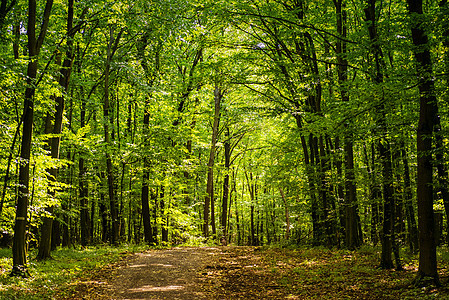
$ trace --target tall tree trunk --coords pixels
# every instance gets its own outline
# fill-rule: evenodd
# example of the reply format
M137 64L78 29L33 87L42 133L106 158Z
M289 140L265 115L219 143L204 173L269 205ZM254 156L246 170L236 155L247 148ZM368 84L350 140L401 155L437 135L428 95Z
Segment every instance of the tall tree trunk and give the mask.
M143 225L144 229L144 239L146 243L150 244L154 243L153 234L153 229L151 225L150 211L149 200L149 191L150 169L150 159L144 153L143 162L143 173L141 194L142 216ZM144 143L147 145L150 115L149 110L149 100L147 97L145 101L145 106L143 123L144 129Z
M229 127L226 127L226 139L224 143L224 156L225 162L224 166L225 168L225 174L223 182L223 190L222 205L221 226L222 238L223 244L227 244L228 240L227 224L228 218L228 211L229 189L230 170L231 154L231 149L230 132Z
M99 206L99 214L101 218L102 231L101 232L101 239L103 243L104 243L108 242L110 234L109 226L108 221L108 211L107 213L105 194L103 190L104 188L105 175L104 172L100 172L99 176L101 184L100 185L99 190L98 192L100 197Z
M161 221L162 219L161 226L161 238L162 242L168 242L168 225L167 218L168 220L167 212L168 208L166 207L165 196L165 187L161 186L160 196L159 200L159 204L161 213Z
M440 194L443 201L444 206L446 215L446 228L449 228L449 183L447 167L444 163L443 146L443 135L441 126L441 122L438 113L436 113L435 139L435 143L438 150L435 154L436 158L438 175L438 186L440 190ZM442 43L445 49L444 57L445 63L445 70L446 74L449 74L449 26L446 22L445 25L443 35L443 41ZM442 0L439 4L441 13L446 14L449 10L449 6L446 0ZM447 233L446 239L446 243L449 244L449 233ZM446 84L449 84L449 75L446 75Z
M218 134L219 123L220 115L220 109L221 101L223 94L217 82L214 91L214 114L211 140L209 158L207 165L207 183L205 200L204 204L203 225L203 233L204 237L209 237L209 214L213 196L214 198L213 177L213 171L216 149L216 145Z
M27 264L26 235L27 218L29 195L29 172L32 136L34 116L34 97L36 88L35 83L38 66L38 55L47 31L53 0L47 0L41 25L39 36L36 40L36 0L28 0L28 20L27 31L28 41L29 61L27 71L27 87L25 93L25 97L23 115L23 120L22 137L20 159L21 162L19 172L19 187L15 221L12 254L13 252L13 262L12 275L24 276L28 276Z
M404 141L401 144L401 154L403 166L404 178L404 185L405 205L407 222L408 230L408 234L409 246L412 253L417 253L419 249L418 230L416 222L415 213L413 204L412 187L411 188L410 170L406 150Z
M73 58L72 47L73 43L72 38L74 34L73 30L73 10L74 0L69 0L68 3L67 26L67 45L65 57L60 72L59 85L66 95L67 95L72 67ZM56 96L56 108L52 133L55 136L51 138L51 155L52 159L59 159L60 145L60 135L62 131L63 116L65 103L64 96ZM46 209L49 216L44 217L43 223L41 229L41 239L37 258L41 260L46 259L51 257L51 235L52 231L54 206L52 205ZM50 175L50 180L56 183L58 170L55 167L47 171ZM55 192L53 191L48 194L53 197L55 196Z
M420 112L417 133L417 190L418 212L419 246L419 264L418 273L415 283L419 284L426 277L430 277L436 285L440 285L437 267L437 262L434 225L433 194L432 138L437 116L438 106L434 88L433 73L430 51L428 47L428 37L424 30L422 0L407 0L408 4L408 9L411 19L411 30L413 43L415 47L413 50L416 61L418 80L419 97L420 101Z
M345 244L347 248L354 249L360 246L361 242L361 238L359 235L359 219L357 211L357 204L355 180L354 163L353 138L349 124L345 123L345 129L346 129L344 142L345 162L345 185L346 189L345 200ZM346 18L346 9L343 0L336 0L334 3L336 8L337 22L337 31L339 36L336 47L338 67L337 70L340 89L341 100L344 102L349 102L349 94L346 86L348 83L348 62L346 57L347 53L347 49L345 40L347 35Z
M247 171L245 169L245 175L247 182L248 189L250 196L251 201L250 208L250 243L251 246L257 246L256 230L254 220L254 213L256 202L256 185L255 180L253 177L253 173L249 171L249 176Z
M149 168L149 159L146 157L144 157L144 168L142 182L141 198L142 212L142 218L144 230L144 239L146 243L151 244L154 242L150 216L149 195L149 179L150 175Z
M314 169L313 170L314 154L311 146L310 152L305 136L301 133L300 139L304 157L304 161L307 179L309 189L308 192L310 197L311 207L312 226L313 240L313 245L319 245L322 238L322 225L319 221L317 210L317 203L318 203ZM302 129L303 127L301 118L300 114L294 115L298 129Z
M46 259L51 257L51 235L52 231L53 219L54 206L52 205L48 207L47 206L46 211L49 216L45 216L41 228L41 239L39 245L39 249L37 259L42 260ZM62 125L64 105L64 99L61 95L61 97L56 97L56 111L55 115L53 128L52 132L55 136L50 139L51 143L51 152L50 154L52 159L59 159L60 141L60 134L62 130ZM50 181L54 183L57 179L57 168L52 168L46 171L49 173L49 177ZM55 190L48 193L50 197L55 197Z
M285 239L288 240L289 240L290 236L290 216L287 202L285 198L285 195L282 188L279 188L282 200L283 200L285 213L286 225Z
M149 201L150 199L149 183L150 175L150 167L151 169L150 159L147 154L143 154L143 173L141 194L142 218L144 229L144 238L146 243L151 244L157 241L156 231L157 223L153 228L151 224L151 218ZM142 67L144 71L148 86L152 87L156 79L159 69L159 53L162 49L160 43L156 48L154 55L155 55L155 62L154 66L149 66L147 58L145 54L145 49L148 45L148 37L145 33L138 42L137 45L138 56ZM143 138L145 147L149 147L149 139L148 141L150 125L150 106L151 92L145 99L143 125ZM152 207L156 208L156 203L157 195L156 193L155 201ZM129 124L130 122L130 116L129 118Z
M89 220L88 199L88 191L87 170L83 153L80 153L78 162L79 168L79 187L80 209L80 216L81 238L81 242L80 240L82 246L87 246L92 236L91 235ZM85 121L86 107L86 103L85 99L82 99L80 117L80 122L81 130L86 126Z
M110 72L112 59L116 50L117 50L119 41L123 31L122 29L114 40L114 30L112 26L110 28L105 70L104 89L103 121L104 123L104 133L106 148L105 152L106 160L107 177L108 187L108 193L110 205L111 221L111 244L116 244L119 239L119 227L118 204L116 197L116 191L113 165L112 161L111 148L110 126L112 125L110 121L110 98L109 94Z
M375 155L375 147L373 142L371 145L371 160L368 153L366 143L363 148L364 158L364 162L367 167L368 178L369 186L369 199L371 199L370 210L371 208L371 216L370 229L371 241L376 246L379 240L378 234L379 216L379 204L378 202L381 197L379 189L377 185L376 166L374 157Z
M379 103L376 107L379 112L379 115L376 121L381 132L381 137L378 142L378 150L382 167L382 173L383 181L382 181L384 200L384 217L382 237L382 250L380 266L385 269L393 268L392 252L395 247L395 234L394 230L395 210L395 204L393 184L393 178L392 157L388 135L386 116L385 101L383 94L379 100L378 98ZM365 17L367 21L371 50L374 60L375 67L372 76L372 81L377 85L382 84L384 76L382 70L382 53L378 39L376 17L376 0L368 0L365 10ZM401 269L401 265L397 264L397 269ZM400 262L398 256L396 261Z

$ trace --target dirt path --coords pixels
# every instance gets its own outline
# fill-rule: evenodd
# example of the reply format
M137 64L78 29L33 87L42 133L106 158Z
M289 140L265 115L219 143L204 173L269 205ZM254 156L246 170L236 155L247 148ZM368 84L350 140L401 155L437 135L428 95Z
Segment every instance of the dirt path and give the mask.
M193 299L208 299L206 295L199 289L200 278L204 275L204 271L213 258L222 251L216 248L176 248L168 250L156 250L144 253L138 253L126 266L119 269L110 283L112 293L116 299L184 299L188 300Z
M75 291L68 299L125 299L184 300L243 299L247 300L258 299L285 299L285 293L277 284L273 274L267 271L268 267L257 248L253 247L202 247L198 248L175 248L163 250L153 250L133 255L121 262L103 269L96 274L86 274L88 279L74 284Z

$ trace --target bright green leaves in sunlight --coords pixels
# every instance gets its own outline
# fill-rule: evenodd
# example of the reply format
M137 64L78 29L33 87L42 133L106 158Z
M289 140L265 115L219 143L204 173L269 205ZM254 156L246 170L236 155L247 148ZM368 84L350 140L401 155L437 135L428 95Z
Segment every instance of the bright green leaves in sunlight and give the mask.
M86 1L73 1L73 18L67 1L54 1L47 35L40 49L35 85L29 181L28 231L33 239L30 249L38 245L45 216L54 219L53 248L80 244L84 247L100 243L165 245L210 243L260 246L266 244L323 246L352 248L349 236L356 233L361 243L376 245L384 243L382 230L393 227L398 247L413 249L413 236L416 225L417 150L416 145L420 93L410 29L415 16L408 16L406 2L326 0L314 1L210 1L188 0L147 1ZM22 127L28 63L26 2L20 1L7 17L0 45L0 160L1 204L0 229L13 230L18 196ZM447 167L448 98L448 76L447 3L426 2L425 27L431 41L422 49L430 49L433 68L432 74L441 125L433 130L442 134L432 145L435 191L434 210L444 210L444 185L437 173ZM384 225L386 199L395 199L395 226ZM307 273L303 267L284 271L297 279ZM37 20L45 13L43 3L38 3ZM295 293L295 284L286 279L285 285ZM273 273L283 272L277 265L273 265ZM442 214L441 224L445 224L447 216ZM53 125L60 120L63 129ZM317 253L332 260L328 253ZM62 119L56 113L63 108ZM448 233L443 225L442 236Z

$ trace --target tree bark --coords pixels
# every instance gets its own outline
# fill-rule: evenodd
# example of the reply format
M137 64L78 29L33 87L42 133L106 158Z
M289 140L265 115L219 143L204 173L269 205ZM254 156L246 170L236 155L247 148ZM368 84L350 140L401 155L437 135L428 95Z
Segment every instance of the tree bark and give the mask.
M64 93L68 93L68 88L72 66L73 59L72 48L72 39L73 33L71 33L73 25L73 8L74 0L69 0L68 4L67 27L67 37L68 35L66 55L60 73L59 84ZM56 108L54 119L54 123L52 132L54 136L51 139L51 154L52 159L59 159L60 145L60 135L62 131L64 107L65 105L64 96L57 96L55 100ZM44 217L43 223L41 229L41 240L39 245L39 249L37 257L40 260L51 258L51 233L52 233L54 205L47 207L48 216ZM48 172L50 176L50 181L55 182L57 181L57 175L58 171L56 168L52 168L46 172ZM53 191L48 194L52 197L55 197L55 192Z
M359 225L357 209L357 199L355 182L354 163L353 139L349 125L345 122L345 127L346 131L344 140L345 164L345 185L346 189L345 200L345 208L344 212L345 216L345 244L347 248L352 249L358 248L361 243L361 238L359 235ZM336 47L338 67L337 70L340 89L341 100L345 102L349 102L349 94L346 86L348 83L348 62L346 57L347 53L347 48L345 40L347 35L346 18L346 10L342 0L335 0L334 2L336 10L337 20L337 30L339 37Z
M165 196L165 190L164 186L161 186L160 196L159 200L159 204L161 213L161 238L162 242L164 242L168 243L168 215L167 213L168 207L166 207Z
M415 47L413 51L415 57L418 77L418 84L420 104L420 111L417 132L417 190L418 212L419 246L419 265L417 277L415 283L420 284L425 277L430 277L435 284L439 287L440 283L437 268L437 262L434 225L433 193L432 139L438 106L434 88L433 73L430 51L428 48L428 37L424 30L422 0L407 0L408 6L408 11L411 18L411 26L412 40Z
M402 141L401 146L401 154L403 166L404 178L404 186L405 206L407 222L408 230L408 235L409 247L412 253L417 253L419 249L418 232L416 221L414 208L413 204L413 200L409 166L407 155L404 143Z
M145 242L149 244L153 243L153 235L150 216L149 195L149 173L148 169L149 167L148 158L144 158L144 169L142 183L141 197L142 213L142 218L144 230L144 238Z
M288 240L289 240L290 236L290 216L287 202L282 188L279 188L282 200L283 200L285 213L286 225L285 239Z
M106 148L105 154L106 158L107 179L108 185L108 193L110 205L111 221L111 244L116 244L119 239L119 228L118 203L116 193L114 170L112 161L111 148L112 144L110 134L110 128L111 124L109 115L110 111L110 103L109 88L111 64L115 51L117 50L119 41L124 30L120 31L114 40L114 30L112 26L110 28L105 70L104 91L103 119L104 125L104 133Z
M5 20L8 13L13 9L16 4L17 1L15 0L10 0L8 4L8 0L1 0L0 5L0 32L4 31L3 30L3 26L5 25Z
M93 224L89 224L88 195L87 169L85 165L85 160L82 151L79 155L79 159L78 163L79 169L79 187L80 209L80 216L81 238L81 242L80 240L82 246L87 246L90 241L92 237L91 230ZM80 126L81 130L86 126L86 122L85 118L86 112L86 102L84 98L82 98L81 108L80 115Z
M383 91L376 107L379 112L379 115L376 120L381 136L378 141L377 145L379 156L382 166L382 183L384 199L384 215L382 237L382 250L380 266L384 269L388 269L393 268L392 252L395 247L395 234L394 230L395 210L395 202L393 184L393 178L392 157L390 143L388 136L385 105L385 101ZM372 80L375 85L379 85L383 83L384 77L382 69L382 52L378 39L376 19L376 0L368 0L365 9L365 16L367 23L370 41L370 51L374 58L374 69L372 73ZM401 269L401 265L397 264L397 269ZM398 256L396 261L399 261Z
M14 231L13 246L12 250L13 254L13 262L12 275L25 277L29 275L27 267L26 231L29 196L29 172L32 136L34 116L34 107L35 83L38 66L38 55L44 39L46 35L53 2L52 0L47 0L41 25L40 33L38 38L36 38L36 0L28 0L28 23L27 28L29 59L27 70L27 87L25 91L25 95L23 115L23 123L19 175L19 186Z
M229 190L230 170L231 154L231 150L230 131L228 126L226 129L226 139L224 143L224 156L225 162L224 166L225 168L225 174L223 182L222 210L221 221L222 243L226 245L228 241L227 223L228 219L228 212Z
M211 206L212 201L210 200L214 197L213 178L213 171L216 149L216 145L218 134L219 123L220 115L220 110L221 100L223 96L223 93L217 83L215 86L214 95L214 114L212 132L211 143L209 155L209 159L207 165L207 180L206 195L204 204L203 225L203 233L204 237L209 237L209 214Z

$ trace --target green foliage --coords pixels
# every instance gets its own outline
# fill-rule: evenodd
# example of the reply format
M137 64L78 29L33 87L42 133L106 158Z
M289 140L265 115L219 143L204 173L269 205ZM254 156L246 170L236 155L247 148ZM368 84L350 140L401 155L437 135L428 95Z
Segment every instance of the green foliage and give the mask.
M104 267L119 260L136 251L142 251L145 247L124 245L119 247L94 247L83 249L60 249L52 253L53 259L40 262L31 262L29 269L31 274L31 278L23 279L9 276L12 266L12 259L9 249L0 249L0 260L1 264L0 277L0 294L2 299L54 299L56 295L69 298L75 283L86 279L88 273L92 275L97 272L101 272ZM29 256L33 257L36 253L32 252Z
M324 212L333 217L339 245L344 240L344 194L345 159L344 138L350 136L354 151L358 211L365 240L375 229L373 208L382 203L382 193L373 196L373 189L380 188L383 178L377 145L387 139L394 152L394 186L397 199L412 200L415 212L416 162L417 154L415 145L418 110L416 72L412 61L409 25L405 2L378 3L376 19L378 43L382 53L379 66L375 64L363 2L346 3L348 32L345 38L347 53L337 53L338 34L334 2L328 0L314 1L105 1L88 0L76 2L74 24L80 30L70 37L66 36L66 3L55 1L48 36L41 49L35 104L35 116L30 181L30 228L39 228L47 206L56 206L56 219L73 235L71 239L77 243L80 233L80 189L83 184L87 190L87 204L93 226L92 244L107 238L111 220L108 184L112 184L119 209L123 239L141 243L143 234L141 194L143 182L149 182L151 222L161 241L162 228L168 228L169 238L165 245L214 243L201 237L208 159L212 131L214 89L217 84L224 93L220 109L220 124L214 168L214 207L217 217L223 208L223 184L225 175L230 175L229 220L229 238L231 243L247 244L254 225L261 243L271 243L289 247L313 241L314 228L327 223ZM26 2L19 1L17 10L9 17L4 43L0 43L0 173L2 184L9 161L10 171L6 186L0 228L11 231L14 221L20 137L12 144L21 116L26 80ZM447 7L437 7L437 2L429 2L424 18L426 30L430 35L443 137L447 136L448 88ZM54 100L59 95L66 99L62 135L44 134L47 116L52 119L56 110ZM74 60L67 92L59 84L62 60L66 59L71 41ZM403 149L410 164L412 199L406 199L405 168L401 155ZM60 159L50 159L48 139L61 137ZM343 83L338 75L339 61L342 55L348 61L347 80ZM107 56L114 44L110 39L111 30L115 39L122 32L110 64L106 66ZM225 169L224 152L227 141L231 144L231 167ZM113 183L107 182L106 157L111 157ZM103 119L105 94L109 94L109 120ZM446 167L448 140L443 138L443 162ZM288 209L291 237L285 240ZM383 75L381 83L372 80L380 69ZM11 28L16 23L22 25L17 37ZM49 178L49 169L58 169L57 178ZM106 143L104 134L105 126L109 130L111 142ZM442 199L435 199L435 209L443 209ZM342 101L341 89L348 92L349 101ZM110 70L109 86L105 86L106 67ZM314 138L321 141L320 149L313 149ZM18 58L14 58L13 46L19 46ZM285 192L285 203L280 194L280 188ZM38 13L42 15L43 7L39 2ZM318 222L311 217L314 212L318 214ZM84 161L84 170L80 169L80 160Z

